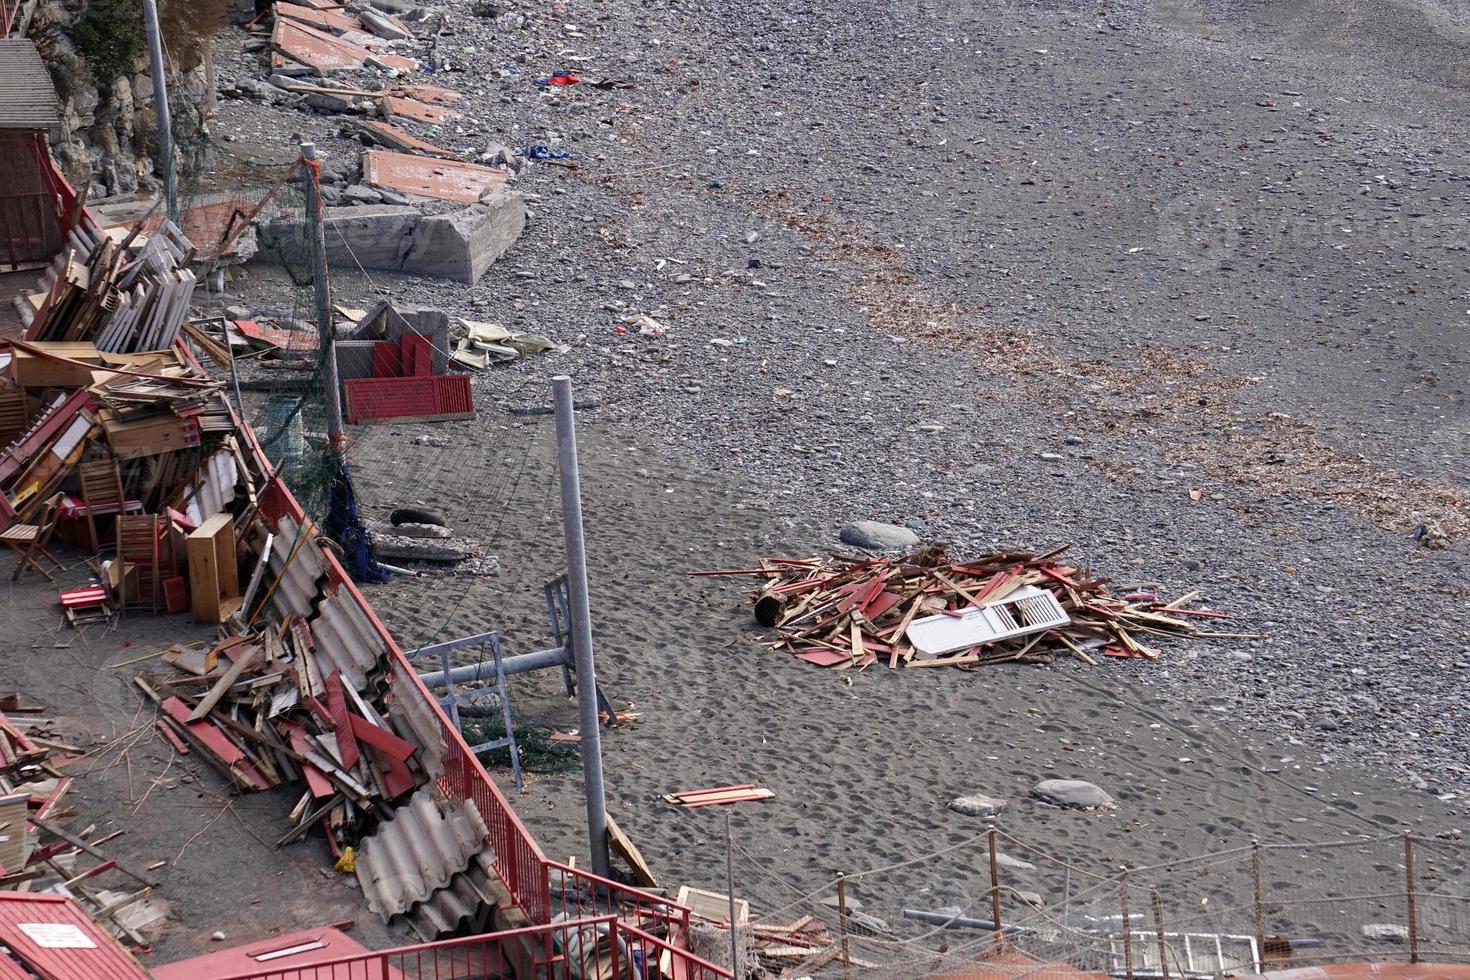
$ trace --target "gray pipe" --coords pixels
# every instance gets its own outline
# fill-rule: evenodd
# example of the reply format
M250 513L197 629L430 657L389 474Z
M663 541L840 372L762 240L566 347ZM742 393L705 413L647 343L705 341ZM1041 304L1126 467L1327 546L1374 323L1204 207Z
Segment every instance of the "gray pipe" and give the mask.
M950 913L910 909L903 909L904 918L946 927L957 927L983 930L993 932L997 928L991 920L972 918ZM1021 926L1003 926L1001 932L1014 934L1035 931Z
M160 30L155 0L142 0L154 94L155 114L159 137L159 164L163 185L167 217L176 227L180 225L180 216L178 207L171 130L171 122Z
M552 667L572 666L572 660L563 646L545 650L501 658L506 676ZM476 664L452 668L448 672L450 683L457 684L495 680L495 669L493 660L487 660ZM445 687L445 671L437 671L429 673L419 673L419 679L430 689Z
M553 377L556 439L567 558L568 595L573 627L571 641L576 663L581 744L592 872L606 878L609 873L608 839L593 641L590 615L587 568L581 503L572 384L570 376Z

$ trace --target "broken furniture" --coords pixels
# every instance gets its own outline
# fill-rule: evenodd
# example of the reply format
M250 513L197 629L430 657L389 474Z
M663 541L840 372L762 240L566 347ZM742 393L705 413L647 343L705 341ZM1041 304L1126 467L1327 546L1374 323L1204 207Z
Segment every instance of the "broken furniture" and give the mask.
M143 509L141 501L126 501L117 458L110 457L81 462L76 469L77 481L90 534L88 539L93 550L100 550L102 539L98 533L96 517L107 515L121 515Z
M116 560L119 564L119 608L148 608L156 615L162 595L162 523L158 515L121 515L117 522L117 545Z
M54 581L54 576L36 560L39 555L50 561L55 568L59 569L63 566L46 548L58 520L58 512L61 502L61 494L55 494L44 502L38 509L35 523L14 524L0 532L0 539L18 554L18 563L11 577L11 581L17 581L28 566L44 576L50 581Z
M223 623L242 607L239 583L234 524L229 513L218 513L190 533L185 540L193 618L200 623Z

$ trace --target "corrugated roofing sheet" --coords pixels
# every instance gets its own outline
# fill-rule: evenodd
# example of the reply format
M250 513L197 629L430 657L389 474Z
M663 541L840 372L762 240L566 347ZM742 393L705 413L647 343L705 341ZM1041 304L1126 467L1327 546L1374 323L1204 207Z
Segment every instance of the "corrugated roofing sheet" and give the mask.
M436 891L449 885L456 874L464 871L476 854L482 850L487 830L473 801L457 804L437 802L434 790L427 787L418 790L406 804L397 808L392 818L382 822L375 834L361 841L356 858L356 872L370 908L386 920L430 898Z
M25 38L2 38L0 42L0 129L15 129L31 131L51 129L59 125L59 105L54 85L33 42Z
M147 976L136 961L69 899L59 894L0 893L0 943L33 972L48 980L147 980Z

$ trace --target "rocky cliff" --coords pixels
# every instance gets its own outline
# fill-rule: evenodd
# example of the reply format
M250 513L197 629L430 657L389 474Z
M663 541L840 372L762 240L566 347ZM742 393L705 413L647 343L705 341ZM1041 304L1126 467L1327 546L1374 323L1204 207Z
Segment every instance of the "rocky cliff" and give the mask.
M63 131L52 149L68 180L79 189L86 187L92 200L156 188L157 125L140 0L40 0L27 30L49 68L62 103ZM213 72L209 56L210 38L225 22L230 7L219 0L171 0L159 6L169 70L168 87L176 141L186 147L201 140L213 111Z

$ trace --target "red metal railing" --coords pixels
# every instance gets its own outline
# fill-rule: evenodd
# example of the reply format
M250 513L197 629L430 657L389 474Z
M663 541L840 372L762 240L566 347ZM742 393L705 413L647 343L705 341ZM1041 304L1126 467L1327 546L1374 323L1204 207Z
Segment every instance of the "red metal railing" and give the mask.
M296 967L272 967L266 962L256 971L230 975L216 980L471 980L508 975L520 959L530 954L535 976L544 980L585 980L591 976L610 980L648 980L669 975L688 980L728 980L730 973L611 915L606 915L473 937L436 942L354 955Z

